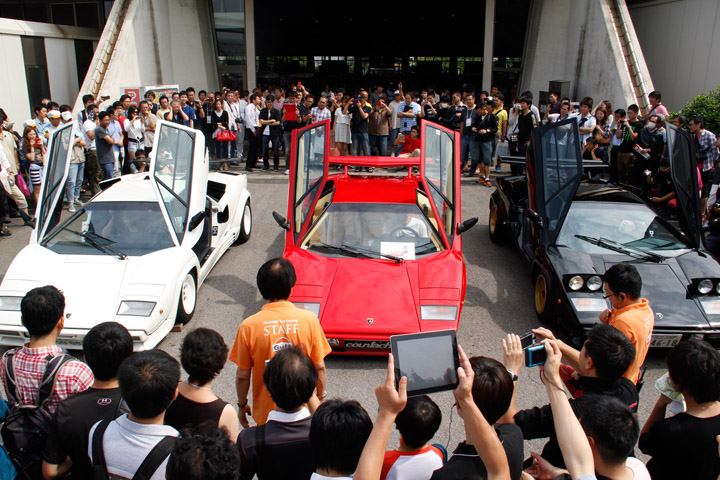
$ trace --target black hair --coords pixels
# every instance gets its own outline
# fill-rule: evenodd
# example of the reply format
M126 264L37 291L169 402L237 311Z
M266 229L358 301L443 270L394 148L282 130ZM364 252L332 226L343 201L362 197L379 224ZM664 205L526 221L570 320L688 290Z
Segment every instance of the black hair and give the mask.
M164 94L163 94L159 97L158 101L161 101L163 99L169 100L169 98Z
M481 101L474 107L477 109L483 109L487 107L487 103L483 101Z
M46 104L46 108L49 110L54 110L59 108L59 103L58 103L54 101L51 101Z
M120 96L119 100L121 103L125 101L123 100L130 99L129 95L125 94Z
M704 125L704 121L702 117L696 116L698 117L694 117L689 121L691 121L702 128Z
M270 301L287 300L290 296L291 290L296 281L296 275L295 270L291 262L284 258L276 258L268 261L260 267L257 276L257 284L260 292L263 298Z
M110 114L106 111L101 111L98 116L98 119L101 120L109 116Z
M187 96L187 91L183 90L179 92L178 91L178 96L182 96L183 95Z
M252 93L249 98L249 102L252 103L256 98L260 97L260 94L256 93Z
M639 109L638 105L634 104L632 104L626 109L629 111L633 111L636 113L640 112L639 111Z
M41 109L45 108L44 109L48 110L46 105L40 104L39 104L35 106L33 110L36 115Z
M444 103L449 103L451 101L451 97L447 95L442 95L441 98L441 102Z
M586 97L580 103L580 105L584 105L588 107L590 109L592 109L593 104L592 99L590 99Z
M521 97L524 97L530 100L529 104L532 100L533 99L533 95L531 91L524 91L521 95Z
M625 464L627 457L632 455L639 436L639 425L637 417L628 407L615 397L595 394L584 394L581 399L584 413L579 419L586 435L594 440L597 451L601 459L611 465Z
M207 94L206 90L201 90L197 92L199 94L197 95L205 94L205 95Z
M195 89L192 86L185 88L185 92L186 94L191 92L194 93L195 93Z
M28 331L31 337L40 338L45 336L52 332L64 314L65 304L65 299L63 293L54 286L48 285L42 287L38 287L31 290L25 295L21 301L21 321L23 325Z
M697 403L706 403L720 400L720 354L709 343L699 340L689 340L680 343L671 350L666 359L669 375L673 383L679 390L693 398Z
M295 345L280 351L266 364L263 376L263 380L267 389L276 405L284 410L289 411L299 408L310 399L317 384L318 375L316 367L306 353L299 346Z
M130 118L133 113L137 113L138 112L138 108L136 106L132 105L129 107L128 108L127 113L127 117Z
M206 328L195 328L184 339L181 346L180 360L182 367L188 374L188 382L197 384L201 386L214 379L222 370L228 358L228 348L223 338L217 331Z
M133 416L140 419L148 419L156 417L166 410L174 399L180 377L180 366L178 362L164 351L156 349L133 354L123 361L118 372L118 380L122 396L126 402Z
M622 262L614 265L607 270L604 275L604 281L611 289L613 293L618 294L623 293L628 296L631 300L636 300L640 298L642 287L642 280L635 266L626 262Z
M473 400L490 425L494 423L507 412L513 395L514 385L511 376L503 364L492 358L477 356L469 359L475 374L472 387Z
M420 127L416 125L413 125L411 128L411 130L415 130L418 134L419 137L420 133Z
M64 104L60 106L59 109L60 112L63 113L66 111L72 111L72 107L68 105Z
M312 448L316 469L323 468L331 469L341 475L348 476L352 475L355 471L363 449L373 427L371 419L365 410L357 401L333 399L326 401L320 405L312 417L309 436Z
M648 96L655 99L659 101L661 101L661 93L658 91L653 91L649 93Z
M669 167L670 165L669 159L665 157L664 157L660 160L659 165L661 167Z
M112 108L115 109L119 107L122 107L122 103L119 101L115 101L114 103L113 101Z
M406 406L397 416L395 423L400 433L405 444L411 448L418 449L422 447L431 440L437 431L442 421L442 415L440 409L437 404L426 395L408 398Z
M127 329L119 323L110 321L101 323L93 327L85 336L83 340L83 349L85 360L92 371L95 379L103 381L111 380L117 377L119 367L123 361L133 353L133 340Z
M82 99L83 105L94 102L95 99L93 95L89 94L86 94L82 96Z
M530 107L532 104L532 98L524 96L519 98L518 103L526 102Z
M239 476L240 455L238 449L228 437L225 430L207 422L193 429L183 429L173 448L167 462L166 473L168 480L203 480L207 479L220 480L237 480Z
M687 124L687 119L684 115L680 114L676 114L673 118L677 118L679 123L681 123L683 126Z
M155 93L151 90L145 91L144 98L148 99L148 93L154 100Z
M93 110L98 108L98 105L93 103L87 106L85 110L87 112L89 112Z
M606 324L596 324L590 331L584 345L587 356L592 359L599 378L607 380L615 380L620 378L627 370L635 358L636 354L636 349L632 343L621 331L614 327Z
M616 116L626 117L626 111L623 109L616 109L614 113L615 113Z

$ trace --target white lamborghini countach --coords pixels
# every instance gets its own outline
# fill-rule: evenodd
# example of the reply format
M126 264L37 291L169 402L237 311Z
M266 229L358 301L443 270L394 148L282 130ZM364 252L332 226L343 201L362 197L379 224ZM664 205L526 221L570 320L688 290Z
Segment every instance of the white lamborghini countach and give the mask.
M132 335L135 350L150 349L157 345L177 323L187 323L194 314L198 289L214 266L231 245L248 241L252 226L251 200L246 176L229 172L210 172L202 132L159 120L147 172L119 177L101 183L103 190L70 216L61 220L62 205L75 129L71 124L61 127L52 136L36 218L37 222L28 245L16 256L0 284L0 345L23 345L29 338L21 323L20 307L23 296L34 287L54 285L65 293L65 326L58 340L59 347L81 349L84 336L96 323L116 321L124 325Z

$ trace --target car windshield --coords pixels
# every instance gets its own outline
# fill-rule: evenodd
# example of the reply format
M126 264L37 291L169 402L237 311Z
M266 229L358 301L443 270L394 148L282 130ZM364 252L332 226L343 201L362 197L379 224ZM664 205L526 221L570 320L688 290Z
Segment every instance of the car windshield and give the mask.
M556 243L590 254L606 254L612 251L576 237L581 236L606 239L634 249L656 253L664 257L681 255L690 248L676 230L656 216L652 210L641 204L623 204L604 202L594 202L574 201L570 208Z
M106 254L139 256L175 246L157 202L90 202L75 214L52 231L43 243L45 247L58 254L91 255L101 255Z
M301 248L310 248L324 254L347 256L366 256L379 255L389 255L406 259L413 259L417 256L425 255L445 250L441 240L434 231L417 205L410 204L333 203L310 230L301 244Z

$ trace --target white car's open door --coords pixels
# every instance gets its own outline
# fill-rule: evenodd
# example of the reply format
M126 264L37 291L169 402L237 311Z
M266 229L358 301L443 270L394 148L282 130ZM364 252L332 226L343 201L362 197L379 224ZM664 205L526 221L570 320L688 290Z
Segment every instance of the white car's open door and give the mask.
M173 123L158 120L149 169L152 180L158 189L162 200L162 205L170 221L171 227L177 239L178 244L194 245L201 236L204 215L209 166L205 154L205 137L200 131Z
M41 243L45 235L59 222L62 205L62 198L65 191L65 185L67 180L74 139L74 122L62 126L53 132L48 142L49 148L45 163L39 203L35 210L36 226L30 238L30 243Z

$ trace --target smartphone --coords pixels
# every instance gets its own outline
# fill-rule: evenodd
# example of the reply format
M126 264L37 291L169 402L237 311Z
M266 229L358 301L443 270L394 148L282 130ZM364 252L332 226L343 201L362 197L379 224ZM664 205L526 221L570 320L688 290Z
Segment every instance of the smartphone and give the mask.
M522 348L525 349L534 344L536 339L535 334L531 331L524 334L520 337L521 343Z
M407 394L410 396L455 389L459 381L457 374L459 363L456 334L454 330L424 332L415 334L397 335L390 336L391 348L395 365L396 388L399 381L402 376L408 377Z
M544 344L538 344L530 346L524 350L525 362L526 367L532 367L545 364L547 358L547 354Z

